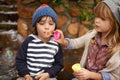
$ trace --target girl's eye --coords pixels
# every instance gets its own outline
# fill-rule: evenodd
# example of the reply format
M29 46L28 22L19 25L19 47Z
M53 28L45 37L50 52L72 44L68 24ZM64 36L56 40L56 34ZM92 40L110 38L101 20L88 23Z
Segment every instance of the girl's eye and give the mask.
M96 16L96 18L98 18L104 21L107 19L105 18Z
M105 18L101 18L101 20L105 21L106 19Z

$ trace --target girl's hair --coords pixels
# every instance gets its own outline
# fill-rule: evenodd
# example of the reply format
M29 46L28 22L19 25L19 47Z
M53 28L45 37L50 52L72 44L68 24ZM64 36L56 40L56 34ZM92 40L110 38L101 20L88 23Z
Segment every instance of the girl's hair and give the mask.
M115 53L119 48L120 50L120 36L119 27L120 27L118 23L113 15L112 11L110 9L104 2L99 2L101 3L98 3L94 9L94 12L95 16L99 17L103 19L104 19L108 18L110 21L111 29L108 33L106 37L107 41L108 41L109 47L110 48L108 52L108 53L112 54Z

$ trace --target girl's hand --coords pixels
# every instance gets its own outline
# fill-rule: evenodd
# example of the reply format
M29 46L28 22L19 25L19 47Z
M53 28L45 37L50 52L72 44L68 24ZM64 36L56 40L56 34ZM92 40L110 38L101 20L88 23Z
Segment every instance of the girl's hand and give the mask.
M55 41L64 46L65 46L65 41L64 36L62 31L57 29L56 31L60 33L60 35L59 39L55 40Z
M80 71L76 72L73 73L74 76L79 80L86 80L90 78L90 76L91 72L86 69L82 68Z
M35 79L42 80L47 80L49 77L49 73L43 73L41 74L40 74L36 76L35 75Z
M25 78L24 76L25 80L33 80L31 76L27 74L26 76L25 74Z

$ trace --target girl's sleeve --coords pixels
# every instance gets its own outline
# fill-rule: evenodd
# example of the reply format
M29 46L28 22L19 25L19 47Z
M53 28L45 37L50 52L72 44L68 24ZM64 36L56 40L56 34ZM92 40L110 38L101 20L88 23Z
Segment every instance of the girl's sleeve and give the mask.
M65 38L69 43L67 47L62 47L65 49L76 49L81 48L85 46L86 40L87 42L92 35L93 37L94 31L90 30L89 32L82 36L77 38L72 39L68 38Z
M63 46L64 49L72 49L72 42L70 38L65 38L68 42L69 43L67 47Z
M120 51L118 51L120 50L116 51L116 54L115 52L113 56L112 54L112 56L108 61L105 68L102 70L98 72L101 72L103 79L104 80L120 80Z
M110 73L102 72L101 71L102 79L103 80L111 80L111 74Z
M26 61L27 51L28 45L27 47L28 44L26 39L22 44L21 44L16 57L16 68L18 72L19 76L23 77L24 75L29 74L29 71L28 70Z
M120 80L120 65L117 69L111 72L107 72L101 71L102 79L103 80Z
M52 67L51 68L47 68L46 67L45 72L48 72L49 73L51 78L54 77L56 77L61 70L64 66L63 61L63 53L61 48L59 44L59 48L58 53L54 56L55 60L55 62L54 62Z

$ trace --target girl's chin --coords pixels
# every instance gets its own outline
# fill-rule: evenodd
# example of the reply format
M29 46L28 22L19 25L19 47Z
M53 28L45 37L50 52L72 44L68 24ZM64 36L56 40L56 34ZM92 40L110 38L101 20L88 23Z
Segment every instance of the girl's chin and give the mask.
M101 32L101 30L97 29L96 30L97 32Z

